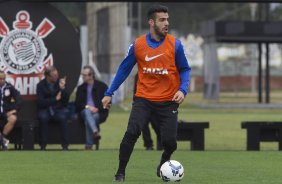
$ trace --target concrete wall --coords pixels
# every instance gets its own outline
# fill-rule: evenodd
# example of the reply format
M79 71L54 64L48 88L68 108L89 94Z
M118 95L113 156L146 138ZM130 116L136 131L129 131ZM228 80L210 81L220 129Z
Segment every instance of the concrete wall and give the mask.
M104 8L109 8L109 32L108 36L109 44L107 54L109 58L109 65L108 72L101 72L102 80L108 84L109 84L114 76L117 69L121 62L124 58L129 46L131 41L130 38L130 30L127 24L128 23L127 6L127 2L104 2L102 3L87 3L87 14L88 36L88 45L89 51L92 51L93 55L93 60L98 67L99 65L99 60L97 60L97 38L98 32L97 34L98 26L97 13ZM115 94L116 98L115 101L121 101L124 97L126 91L126 84L125 82Z
M127 43L128 39L127 15L127 3L88 3L87 8L87 18L88 32L89 44L89 48L93 53L93 57L95 58L97 54L97 50L95 46L96 41L97 37L97 11L98 11L104 8L110 8L110 47L109 53L111 56L111 65L110 69L111 73L115 72L117 65L116 63L121 61L124 57L129 43ZM96 62L100 62L94 60Z

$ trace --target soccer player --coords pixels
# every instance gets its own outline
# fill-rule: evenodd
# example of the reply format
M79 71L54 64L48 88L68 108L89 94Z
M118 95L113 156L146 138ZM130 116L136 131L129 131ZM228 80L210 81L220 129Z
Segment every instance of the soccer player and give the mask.
M120 145L119 156L119 166L114 178L113 182L124 182L125 178L125 170L133 150L135 144L144 126L152 114L156 115L160 124L161 140L164 150L161 156L160 162L157 168L157 176L160 176L159 170L161 165L171 157L172 153L176 150L177 146L176 138L177 134L177 117L179 104L183 102L188 90L190 75L190 68L181 42L173 36L168 33L169 20L168 8L162 5L153 5L148 11L149 33L141 36L134 41L130 46L127 55L119 67L116 75L102 100L104 108L110 108L112 96L128 76L136 63L138 66L138 78L137 89L128 123L127 129Z

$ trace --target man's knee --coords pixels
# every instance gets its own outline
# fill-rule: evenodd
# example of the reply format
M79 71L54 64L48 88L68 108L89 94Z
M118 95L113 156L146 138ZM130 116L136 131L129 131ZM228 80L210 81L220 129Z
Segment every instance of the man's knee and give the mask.
M67 123L67 116L65 115L59 115L57 119L58 119L59 122Z
M135 144L139 136L137 135L139 134L133 134L129 132L126 132L123 138L122 143L123 145L123 143L128 144Z
M91 111L88 109L83 109L80 113L83 118L85 118L87 116L91 115Z
M59 112L61 113L56 113L54 117L55 121L57 121L61 123L67 123L67 114L63 112Z
M38 118L40 122L48 122L50 118L50 116L47 111L43 111L43 110L38 113Z
M9 124L14 125L15 124L17 120L17 116L15 115L10 115L7 119Z

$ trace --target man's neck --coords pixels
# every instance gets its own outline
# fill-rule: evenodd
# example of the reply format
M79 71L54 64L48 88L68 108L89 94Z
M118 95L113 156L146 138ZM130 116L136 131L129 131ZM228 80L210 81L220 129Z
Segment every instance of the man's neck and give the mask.
M93 85L94 84L94 80L93 79L86 82L88 85Z
M48 84L54 84L54 82L53 82L47 78L46 79Z
M155 35L152 35L151 33L151 39L152 39L158 42L159 41L161 40L159 36Z
M151 39L152 39L158 42L164 38L160 36L155 33L156 32L150 31L150 35Z

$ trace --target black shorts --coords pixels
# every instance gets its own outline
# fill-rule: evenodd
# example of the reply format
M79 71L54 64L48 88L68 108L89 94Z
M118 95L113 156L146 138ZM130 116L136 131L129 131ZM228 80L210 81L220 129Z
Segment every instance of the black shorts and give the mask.
M138 97L134 97L134 101L133 101L131 113L129 119L127 130L128 133L139 136L145 124L147 124L150 119L150 118L153 114L156 118L157 123L159 123L161 138L162 142L167 140L171 140L176 141L177 132L177 128L178 122L177 123L178 110L179 104L173 101L159 102L153 102L143 98Z
M4 127L7 122L7 116L4 114L0 114L0 126L3 127Z

